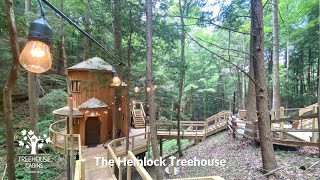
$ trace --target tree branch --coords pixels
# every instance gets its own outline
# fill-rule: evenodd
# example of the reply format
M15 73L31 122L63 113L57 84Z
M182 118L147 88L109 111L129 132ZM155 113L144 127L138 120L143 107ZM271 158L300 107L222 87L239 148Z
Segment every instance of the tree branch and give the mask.
M226 62L230 63L232 65L238 69L248 77L255 85L261 89L263 89L260 85L256 83L254 79L247 73L237 65L234 63L226 59L222 56L210 50L204 46L199 43L199 42L189 35L190 34L186 32L187 35L189 36L190 40L194 41L197 44L201 47L209 52L214 55L218 57Z
M199 39L199 40L208 44L216 47L223 50L229 50L241 53L244 53L250 56L252 55L250 53L246 53L246 52L234 49L226 48L221 47L213 43L211 43L202 39L198 37L194 37L197 39Z

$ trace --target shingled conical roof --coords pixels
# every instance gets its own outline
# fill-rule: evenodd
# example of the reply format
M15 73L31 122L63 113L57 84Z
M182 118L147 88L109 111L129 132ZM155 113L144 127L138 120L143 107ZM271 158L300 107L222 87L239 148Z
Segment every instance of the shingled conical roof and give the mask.
M93 70L108 71L112 71L113 67L102 59L98 57L94 57L87 60L73 66L68 68L68 70Z
M61 116L70 116L71 112L70 113L70 108L67 106L64 107L56 110L55 110L52 112L53 114ZM73 108L73 116L83 116L83 113L78 110L80 109L76 108Z
M80 109L89 108L97 108L108 107L108 105L98 99L93 97L93 98L90 99L83 103L79 106Z

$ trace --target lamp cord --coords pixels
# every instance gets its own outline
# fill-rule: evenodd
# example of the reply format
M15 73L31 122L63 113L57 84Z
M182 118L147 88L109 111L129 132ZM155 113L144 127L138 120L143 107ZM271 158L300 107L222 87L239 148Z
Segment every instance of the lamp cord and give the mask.
M37 0L40 7L41 17L44 18L45 18L45 11L42 4L41 0Z

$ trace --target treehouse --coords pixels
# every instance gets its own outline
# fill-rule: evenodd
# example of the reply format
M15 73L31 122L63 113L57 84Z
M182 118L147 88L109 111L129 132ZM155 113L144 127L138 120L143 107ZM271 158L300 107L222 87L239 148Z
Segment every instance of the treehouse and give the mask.
M112 137L113 129L113 122L116 122L117 132L118 136L124 136L126 129L127 108L126 105L127 98L125 95L125 87L126 85L123 81L119 87L112 85L112 73L113 67L99 57L94 57L68 68L68 76L70 83L70 88L74 102L73 116L73 131L75 137L79 134L81 145L93 145L103 143ZM70 113L70 107L65 107L52 112L55 114L61 116L65 116L67 120L60 121L60 123L65 123L66 127L63 131L68 134L69 125L67 124ZM59 125L52 124L49 131L59 131Z

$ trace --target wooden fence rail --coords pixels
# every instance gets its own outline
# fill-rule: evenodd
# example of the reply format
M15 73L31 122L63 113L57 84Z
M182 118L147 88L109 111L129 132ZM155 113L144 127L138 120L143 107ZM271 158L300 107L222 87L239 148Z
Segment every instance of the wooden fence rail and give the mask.
M76 143L74 144L70 144L70 134L67 134L66 125L66 119L61 120L57 121L50 125L49 130L49 136L51 139L51 144L50 144L53 149L66 155L69 155L71 148L71 146L75 146L74 151L77 151L79 156L79 160L76 161L75 171L74 176L74 180L85 180L85 161L82 156L81 140L80 135L81 134L73 134L73 138L77 140L73 141Z

